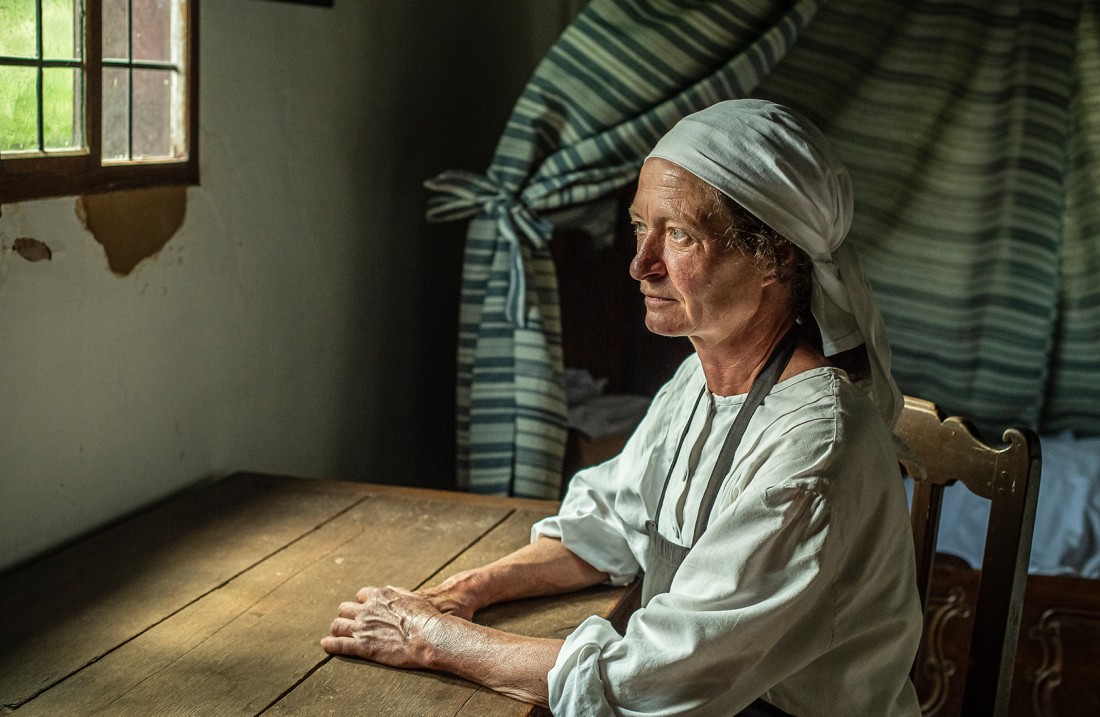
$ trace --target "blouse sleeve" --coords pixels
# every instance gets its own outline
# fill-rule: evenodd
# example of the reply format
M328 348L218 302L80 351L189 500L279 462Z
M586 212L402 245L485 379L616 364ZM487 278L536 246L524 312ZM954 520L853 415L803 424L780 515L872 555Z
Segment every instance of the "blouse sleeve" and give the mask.
M612 486L620 484L622 474L630 470L621 464L629 462L621 454L611 460L592 468L577 473L557 515L542 520L532 525L532 541L541 536L558 538L566 548L590 565L609 574L609 582L614 585L624 585L630 582L642 568L632 543L637 541L637 527L633 525L629 516L621 516L617 511L616 505L626 503Z
M646 544L645 524L655 507L671 455L669 436L671 427L683 424L702 383L698 361L693 354L686 359L671 380L658 392L645 416L619 455L602 464L579 471L572 479L558 514L535 523L532 529L532 541L540 536L559 538L565 547L594 567L609 574L611 584L627 584L644 568Z
M631 617L625 636L617 633L605 619L590 617L568 637L549 676L551 710L557 716L618 714L633 716L663 714L694 715L734 714L829 647L833 622L832 590L838 562L830 525L829 505L812 476L771 483L763 480L718 516L685 560L669 592L657 596Z

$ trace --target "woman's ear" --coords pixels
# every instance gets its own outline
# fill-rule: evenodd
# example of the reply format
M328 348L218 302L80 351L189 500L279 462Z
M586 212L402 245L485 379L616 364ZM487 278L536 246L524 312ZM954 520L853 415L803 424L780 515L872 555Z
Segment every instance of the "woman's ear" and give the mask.
M794 274L794 267L797 260L794 247L791 243L782 240L775 248L774 262L769 262L763 273L763 286L768 286L774 284L781 284L790 281Z
M777 247L776 256L776 263L771 272L775 280L782 283L790 280L794 274L795 264L797 260L795 246L788 241L784 241Z

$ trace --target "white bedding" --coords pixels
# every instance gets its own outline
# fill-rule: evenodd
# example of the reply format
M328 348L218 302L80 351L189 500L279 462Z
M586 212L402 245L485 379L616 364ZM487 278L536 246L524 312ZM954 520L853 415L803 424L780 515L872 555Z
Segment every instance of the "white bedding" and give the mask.
M1074 575L1100 579L1100 438L1075 438L1069 433L1041 437L1042 471L1030 566L1030 573L1053 575ZM980 566L988 517L988 501L977 497L960 484L945 489L937 550L961 557L974 567ZM910 492L912 483L907 481Z

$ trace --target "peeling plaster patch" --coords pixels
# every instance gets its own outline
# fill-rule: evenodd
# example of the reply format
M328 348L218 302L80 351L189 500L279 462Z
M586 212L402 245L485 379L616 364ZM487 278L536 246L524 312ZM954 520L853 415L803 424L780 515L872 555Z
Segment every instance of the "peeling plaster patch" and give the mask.
M12 250L28 261L35 262L52 259L52 252L48 245L38 240L27 237L22 237L14 240Z
M76 211L77 215L96 240L104 247L111 271L120 276L128 275L140 261L157 254L182 226L186 211L186 187L166 187L105 194L87 195L77 198Z

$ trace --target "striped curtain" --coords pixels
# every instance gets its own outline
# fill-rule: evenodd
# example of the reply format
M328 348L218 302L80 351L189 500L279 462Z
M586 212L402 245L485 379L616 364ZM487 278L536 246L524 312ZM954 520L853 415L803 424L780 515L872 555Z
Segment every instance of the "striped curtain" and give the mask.
M1040 429L1100 433L1100 304L1098 275L1100 108L1097 13L1092 3L1042 0L897 0L757 0L592 0L549 52L520 97L485 175L449 171L427 184L438 192L429 205L430 220L471 219L465 252L458 357L458 481L465 490L539 497L557 496L565 435L565 406L556 278L549 250L553 211L598 200L633 182L649 147L682 116L723 99L753 96L781 101L818 122L849 166L856 192L856 218L848 240L857 246L879 298L895 352L895 373L904 391L937 401L949 410L966 414L987 430L1018 422Z

